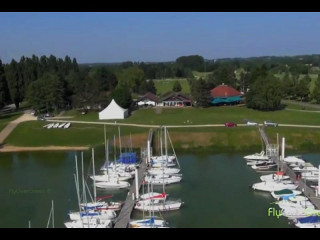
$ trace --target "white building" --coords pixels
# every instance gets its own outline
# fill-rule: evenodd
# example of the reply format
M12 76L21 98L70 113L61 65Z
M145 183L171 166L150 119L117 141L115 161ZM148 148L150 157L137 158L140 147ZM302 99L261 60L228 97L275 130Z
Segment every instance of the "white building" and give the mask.
M103 110L100 112L99 113L99 120L116 119L123 119L127 117L128 115L128 109L125 109L121 107L112 99L111 103Z
M139 98L136 102L139 107L146 106L157 106L159 102L159 98L157 96L150 92L147 93L143 96Z

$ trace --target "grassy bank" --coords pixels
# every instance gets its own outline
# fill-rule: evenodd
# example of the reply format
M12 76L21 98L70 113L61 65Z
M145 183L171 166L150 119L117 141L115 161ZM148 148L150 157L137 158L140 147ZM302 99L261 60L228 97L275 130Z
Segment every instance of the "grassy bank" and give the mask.
M22 115L22 113L18 112L14 113L12 113L0 115L0 131L2 131L3 127L4 129L6 125L10 122L16 119Z
M33 147L44 146L95 146L104 144L104 132L103 125L74 124L68 129L44 129L43 126L47 122L34 121L30 122L26 122L19 124L5 141L6 144L17 146L29 146ZM124 147L129 145L129 138L124 136L130 136L130 133L135 136L138 145L146 142L148 130L149 129L121 127L122 144ZM107 138L112 139L115 134L118 141L118 128L111 126L106 126Z
M212 153L221 152L259 152L262 148L262 143L259 132L256 127L242 127L232 128L217 127L213 128L190 128L184 129L182 128L170 129L170 134L174 147L177 152L208 152ZM104 145L103 125L73 124L70 129L43 129L44 122L33 121L35 122L27 122L20 124L6 140L6 144L17 146L87 146L94 147L100 146ZM266 128L267 134L272 142L276 143L276 134L279 133L279 137L286 136L287 150L314 151L319 149L320 141L320 130L314 129L280 127L274 128ZM130 145L129 138L131 132L133 147L138 148L146 147L146 142L149 129L145 128L127 127L121 127L122 147L127 149ZM106 126L107 136L112 142L115 134L117 142L116 144L119 148L118 139L118 128L111 126ZM155 154L159 150L158 135L155 135Z

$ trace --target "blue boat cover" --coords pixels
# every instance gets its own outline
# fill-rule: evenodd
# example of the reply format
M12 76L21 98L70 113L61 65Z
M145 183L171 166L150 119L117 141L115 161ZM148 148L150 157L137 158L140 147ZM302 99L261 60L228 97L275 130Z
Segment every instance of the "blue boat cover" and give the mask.
M119 163L126 164L133 164L137 163L137 159L136 152L129 152L125 153L121 153L120 158L117 162Z
M100 214L95 212L90 212L88 213L80 213L81 218L82 217L87 216L96 216Z
M284 200L289 200L289 198L297 196L294 194L290 194L292 195L282 196L283 201Z
M320 216L308 216L310 217L298 218L297 221L303 224L304 223L316 223L320 222Z
M149 218L151 219L144 220L139 222L139 223L146 224L151 224L149 225L154 224L154 217Z

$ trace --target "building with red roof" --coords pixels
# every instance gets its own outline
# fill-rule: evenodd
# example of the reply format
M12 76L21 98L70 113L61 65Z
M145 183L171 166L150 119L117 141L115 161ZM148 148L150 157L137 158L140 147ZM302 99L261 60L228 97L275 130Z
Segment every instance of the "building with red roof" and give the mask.
M210 91L212 99L211 102L214 105L235 104L238 104L242 102L243 100L243 94L232 87L223 84L214 88Z

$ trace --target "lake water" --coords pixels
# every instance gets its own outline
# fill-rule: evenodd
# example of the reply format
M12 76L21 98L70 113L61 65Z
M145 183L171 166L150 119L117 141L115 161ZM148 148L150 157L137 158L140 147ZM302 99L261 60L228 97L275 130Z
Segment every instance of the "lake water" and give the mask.
M284 217L277 218L268 216L268 208L277 206L271 203L275 201L270 194L253 191L250 186L254 183L259 181L259 174L246 165L241 155L219 154L215 155L185 154L178 156L182 170L183 178L181 183L167 186L166 191L172 199L179 198L185 203L179 211L162 213L163 218L169 222L171 227L179 227L191 228L206 227L210 228L221 227L260 227L283 228L292 227ZM41 228L46 227L51 206L51 200L54 200L55 216L55 227L64 227L68 211L77 209L77 202L74 179L75 167L74 152L64 152L1 153L0 170L0 211L2 215L0 219L0 227L28 227L28 222L31 221L31 226ZM124 200L127 194L126 190L118 191L98 191L98 196L103 195L113 194L113 200ZM303 157L317 166L320 162L319 154L304 154ZM103 163L103 150L96 151L96 173ZM90 161L91 151L84 152L86 176ZM132 218L141 218L142 213L134 211ZM93 181L88 180L90 187ZM157 189L161 192L162 188Z

